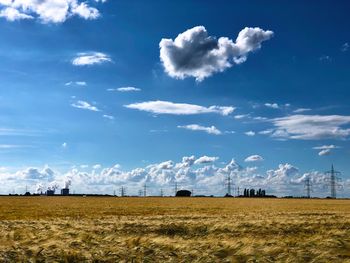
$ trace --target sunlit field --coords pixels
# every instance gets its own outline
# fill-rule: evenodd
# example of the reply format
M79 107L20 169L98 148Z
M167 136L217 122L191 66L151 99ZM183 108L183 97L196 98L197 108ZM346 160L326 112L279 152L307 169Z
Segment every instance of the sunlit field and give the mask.
M0 197L0 262L221 262L350 262L350 200L256 199L212 198L173 198L63 197L46 197Z

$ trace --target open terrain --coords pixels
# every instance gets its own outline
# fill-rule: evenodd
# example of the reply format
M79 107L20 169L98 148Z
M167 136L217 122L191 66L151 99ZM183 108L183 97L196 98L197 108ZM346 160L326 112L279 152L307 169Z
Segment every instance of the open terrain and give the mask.
M277 262L350 262L350 200L255 199L213 198L160 198L48 197L0 197L0 262L7 262Z

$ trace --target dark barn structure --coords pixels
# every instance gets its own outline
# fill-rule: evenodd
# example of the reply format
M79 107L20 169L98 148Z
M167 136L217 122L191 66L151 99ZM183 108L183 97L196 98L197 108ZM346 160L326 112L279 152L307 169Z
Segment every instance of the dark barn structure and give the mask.
M176 192L176 197L190 197L191 195L191 191L187 190L180 190Z

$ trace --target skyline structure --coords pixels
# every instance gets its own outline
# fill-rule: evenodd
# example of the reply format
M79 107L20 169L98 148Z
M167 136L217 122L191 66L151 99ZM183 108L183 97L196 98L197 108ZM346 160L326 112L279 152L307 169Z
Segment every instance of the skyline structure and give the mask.
M161 188L165 196L173 192L175 183L201 194L222 195L225 178L230 178L233 185L242 188L264 188L271 194L303 196L305 179L309 178L315 196L328 196L321 187L327 177L324 173L333 162L342 173L344 190L338 194L342 197L350 197L350 107L348 102L350 97L350 40L348 12L350 3L341 1L335 5L330 1L319 1L315 12L315 3L300 1L269 4L258 1L221 1L213 3L205 1L176 1L163 3L152 1L43 0L39 1L0 1L0 31L2 38L0 45L0 160L0 194L25 191L25 185L32 192L64 186L68 180L72 191L91 193L110 193L122 186L130 192L135 192L147 185L147 195L158 195Z

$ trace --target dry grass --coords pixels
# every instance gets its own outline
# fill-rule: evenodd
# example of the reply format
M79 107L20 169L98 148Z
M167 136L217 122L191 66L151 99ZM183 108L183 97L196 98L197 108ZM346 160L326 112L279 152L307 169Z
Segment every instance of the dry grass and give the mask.
M98 198L66 197L0 197L0 262L277 262L350 262L350 200L312 200L256 199L192 198Z

